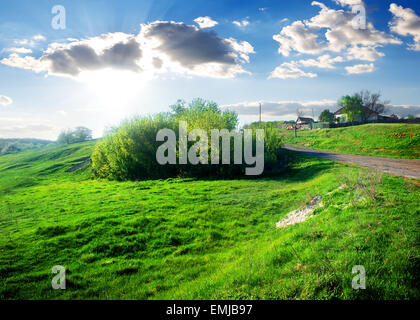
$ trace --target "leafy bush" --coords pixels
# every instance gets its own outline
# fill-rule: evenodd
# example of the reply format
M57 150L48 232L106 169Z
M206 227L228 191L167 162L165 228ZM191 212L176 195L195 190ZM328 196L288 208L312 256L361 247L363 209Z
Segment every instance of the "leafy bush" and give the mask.
M211 145L208 146L209 164L194 165L190 164L179 164L179 121L186 121L188 126L187 132L196 129L203 129L209 137L209 144L211 144L211 130L216 129L238 130L238 117L236 113L228 110L223 112L216 103L195 98L188 106L184 101L178 101L175 105L171 106L172 112L143 117L135 117L122 123L120 127L109 132L96 146L92 155L92 166L97 177L119 180L130 180L154 178L166 178L178 176L211 177L221 177L230 178L244 175L246 164L242 161L243 165L213 165L210 160ZM164 143L156 140L157 133L162 129L170 129L174 131L176 136L176 154L177 164L160 165L155 158L158 147ZM265 132L265 167L271 170L278 162L280 156L281 140L278 130L267 128ZM232 136L230 145L231 163L233 163L234 145ZM187 147L188 151L197 141L188 141ZM255 128L253 138L254 155L255 153Z

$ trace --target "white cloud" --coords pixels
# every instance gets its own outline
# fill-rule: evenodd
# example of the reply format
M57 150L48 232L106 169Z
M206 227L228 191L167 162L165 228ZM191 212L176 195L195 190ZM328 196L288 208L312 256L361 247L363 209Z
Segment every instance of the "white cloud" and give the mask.
M375 66L372 62L371 64L360 64L352 66L349 66L345 68L348 74L357 74L370 73L374 71L375 70Z
M33 47L39 42L41 41L45 41L46 39L46 37L40 34L36 34L38 35L34 35L31 39L20 39L14 40L14 43L19 45L23 45Z
M245 41L240 42L232 38L222 38L212 31L201 30L194 26L190 26L183 23L167 22L158 21L147 25L142 25L142 29L140 34L141 42L150 50L152 55L157 56L162 62L162 68L173 71L184 72L197 75L219 78L234 78L237 74L250 73L244 69L241 64L249 62L249 54L254 53L252 45Z
M392 3L389 10L394 16L392 21L389 24L391 31L403 36L412 36L414 40L414 43L409 45L409 49L417 51L420 51L420 18L412 9L408 8L405 9L401 6L399 6L394 3Z
M354 60L375 61L380 58L385 56L385 54L376 50L376 47L364 47L354 46L350 48L349 48L347 52L348 56L347 55L348 60Z
M17 53L27 54L28 53L32 53L32 50L27 48L21 47L9 47L11 48L6 48L2 51Z
M273 36L273 39L281 44L278 50L281 55L288 56L293 50L300 53L311 54L318 54L325 50L322 44L317 41L318 36L315 30L309 28L301 21L295 21L290 25L283 28L279 34Z
M265 11L269 8L265 7L261 7L263 8L259 8L258 10L261 11Z
M10 120L6 119L0 118L0 138L29 138L36 137L42 139L51 139L53 136L57 136L59 130L55 127L47 124L41 123L30 123L22 124L22 122L11 123Z
M47 70L45 64L38 59L35 58L31 56L20 57L18 54L14 53L7 58L0 60L0 63L4 64L8 66L24 69L29 70L31 70L38 73L39 72Z
M269 118L274 119L296 119L296 110L299 109L304 115L312 117L312 111L314 112L315 116L320 114L325 109L330 109L330 111L338 110L337 101L331 100L319 100L317 101L248 101L222 106L222 108L236 111L241 117L253 116L257 116L259 112L259 104L262 103L262 113L265 119Z
M319 56L316 60L314 59L300 60L299 59L298 64L305 67L314 67L326 69L333 69L335 68L334 64L336 63L343 62L345 61L343 57L339 56L333 58L329 55L327 54L325 55Z
M33 36L33 39L36 41L45 41L46 39L46 37L40 34Z
M314 0L311 5L321 7L320 13L308 20L294 22L290 25L283 28L280 33L273 36L273 39L279 42L279 53L285 56L289 56L292 51L305 54L319 54L326 51L336 52L340 52L356 46L365 47L375 47L386 44L401 44L400 40L375 28L372 23L368 22L365 30L353 28L353 20L356 16L350 11L346 11L342 9L338 10L331 9L322 3ZM340 4L348 4L353 1L341 1Z
M214 27L214 26L218 24L218 22L207 16L203 17L199 17L194 20L199 26L201 29Z
M364 5L364 2L361 0L335 0L336 3L344 7L345 6Z
M258 120L259 108L259 104L262 103L262 114L265 120L293 120L297 118L296 111L298 109L302 112L304 116L312 117L312 112L317 118L323 110L328 109L332 112L338 111L339 107L336 100L332 100L324 99L325 100L307 101L248 101L222 106L223 109L228 109L236 111L241 118L252 119ZM409 115L413 115L416 117L420 117L420 105L388 105L385 115L397 114L400 117L406 117Z
M6 96L2 95L0 95L0 106L5 106L11 104L13 102L12 99Z
M245 27L249 25L250 24L249 20L245 19L244 19L240 21L238 21L236 20L232 22L234 24L239 27Z
M387 114L395 114L399 116L400 118L404 118L408 116L408 115L412 115L415 117L419 117L420 119L420 105L389 105L391 106L387 106Z
M141 32L137 35L118 32L105 34L81 40L73 39L65 43L51 43L39 59L29 56L21 57L14 53L0 62L9 66L32 70L36 72L44 71L48 74L77 77L82 73L106 69L122 70L138 73L148 72L152 74L166 72L171 72L221 78L231 78L242 73L249 73L241 65L249 62L249 55L255 52L252 45L245 41L240 42L235 39L219 37L216 32L203 30L191 25L181 23L161 21L141 25Z
M277 67L273 70L269 77L269 79L275 78L284 79L296 79L302 77L307 77L312 78L317 77L317 74L313 73L307 73L300 69L295 61L290 63L284 63Z

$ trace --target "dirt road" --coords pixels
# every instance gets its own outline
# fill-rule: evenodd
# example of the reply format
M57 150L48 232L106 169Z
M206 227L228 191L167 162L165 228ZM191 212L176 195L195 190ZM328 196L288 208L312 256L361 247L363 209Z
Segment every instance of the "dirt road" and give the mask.
M317 157L357 164L362 166L381 171L391 174L416 179L420 179L420 160L414 159L394 159L378 157L347 154L325 151L316 150L300 147L288 145L284 145L285 149L304 153L304 154Z

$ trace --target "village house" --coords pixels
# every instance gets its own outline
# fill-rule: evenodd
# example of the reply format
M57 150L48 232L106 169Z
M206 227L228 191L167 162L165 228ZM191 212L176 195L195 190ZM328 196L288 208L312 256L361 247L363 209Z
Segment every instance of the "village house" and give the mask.
M353 120L356 122L369 121L375 121L380 120L382 116L378 113L374 111L373 111L366 107L362 107L365 117L363 120L362 117L357 117ZM337 110L334 114L337 123L338 122L343 123L348 122L348 117L346 113L344 112L344 108L339 108L341 109Z
M307 118L299 116L296 121L296 123L299 129L311 129L311 124L315 122L312 118Z

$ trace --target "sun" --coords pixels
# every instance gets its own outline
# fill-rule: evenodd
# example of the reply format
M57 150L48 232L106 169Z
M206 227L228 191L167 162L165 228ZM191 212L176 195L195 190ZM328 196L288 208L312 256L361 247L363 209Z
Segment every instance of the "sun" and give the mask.
M136 97L141 95L144 85L148 78L145 74L133 73L135 72L110 69L105 69L96 71L82 72L79 76L79 80L85 84L91 96L91 103L102 109L104 116L114 121L128 116L127 111L131 109Z

